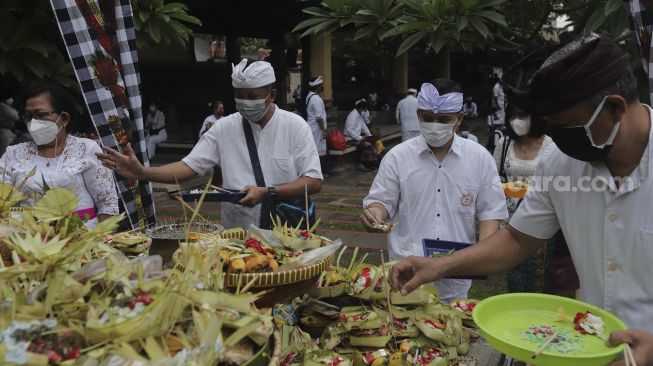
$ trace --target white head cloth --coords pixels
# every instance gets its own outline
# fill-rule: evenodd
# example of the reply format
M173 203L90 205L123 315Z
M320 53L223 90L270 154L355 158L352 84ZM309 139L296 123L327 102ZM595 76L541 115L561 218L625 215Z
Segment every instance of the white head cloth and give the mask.
M237 65L232 65L232 86L235 88L256 88L265 86L273 83L276 81L274 71L270 63L263 61L257 61L252 63L246 67L248 60L244 59Z
M354 104L356 108L360 103L368 102L365 100L367 99L361 98L363 99L360 99L356 101L355 102Z
M441 95L435 86L429 83L423 83L417 97L418 101L418 109L429 111L436 113L455 113L461 111L463 106L463 93L454 92Z
M319 85L323 83L323 80L321 75L317 77L315 81L309 82L309 86L311 86L311 87Z
M409 88L408 90L407 88L407 93L417 94L417 90L413 88Z

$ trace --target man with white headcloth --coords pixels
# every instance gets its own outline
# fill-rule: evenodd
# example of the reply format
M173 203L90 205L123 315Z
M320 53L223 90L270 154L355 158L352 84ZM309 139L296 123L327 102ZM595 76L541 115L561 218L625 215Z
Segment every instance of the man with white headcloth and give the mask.
M306 98L307 121L310 127L317 150L320 157L320 161L322 168L323 174L328 173L326 158L327 152L327 145L326 141L327 131L327 116L324 102L320 95L324 89L322 76L318 76L308 83L310 90Z
M373 222L393 222L398 223L388 236L389 259L394 260L410 256L424 256L422 242L423 238L468 243L476 241L475 217L480 221L480 238L486 238L499 229L499 221L508 216L504 194L493 158L483 146L458 136L454 133L464 116L462 111L463 101L462 90L458 84L448 79L436 79L422 85L418 97L417 111L421 135L400 144L390 150L384 158L368 195L363 202L365 208L360 216L362 224L369 231L375 231ZM443 301L466 297L471 284L471 280L455 279L446 279L435 282Z
M165 183L173 183L187 180L199 174L204 174L215 166L222 167L224 188L244 191L248 194L236 204L223 202L221 209L222 224L226 227L248 227L251 223L269 229L269 213L262 209L262 203L267 203L274 199L288 200L297 197L303 197L306 186L310 195L320 191L322 177L318 154L307 123L298 115L280 109L274 103L276 95L274 71L270 63L263 61L249 62L245 58L237 65L232 65L232 80L237 112L221 119L221 123L215 125L203 135L190 154L180 161L157 167L144 167L138 160L129 145L125 156L105 146L104 153L97 155L103 164L126 178ZM260 166L266 186L257 186L255 175L246 139L247 130L251 130L260 162Z
M408 88L406 97L399 101L396 108L396 122L401 125L402 142L413 138L419 136L420 132L419 127L419 123L417 115L417 90L413 88Z

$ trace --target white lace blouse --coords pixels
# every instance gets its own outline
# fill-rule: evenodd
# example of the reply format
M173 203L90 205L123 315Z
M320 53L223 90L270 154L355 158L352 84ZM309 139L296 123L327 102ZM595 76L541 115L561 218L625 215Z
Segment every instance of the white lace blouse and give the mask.
M79 200L77 210L95 208L96 214L117 215L119 211L118 206L118 198L115 186L113 173L102 165L94 153L102 151L97 143L89 139L73 137L69 135L64 150L60 156L55 158L45 158L37 155L37 145L31 141L8 147L5 153L0 159L0 180L16 186L22 183L35 166L36 172L20 190L29 197L31 192L43 192L43 185L44 181L50 188L67 188L76 193ZM32 204L29 198L22 204Z

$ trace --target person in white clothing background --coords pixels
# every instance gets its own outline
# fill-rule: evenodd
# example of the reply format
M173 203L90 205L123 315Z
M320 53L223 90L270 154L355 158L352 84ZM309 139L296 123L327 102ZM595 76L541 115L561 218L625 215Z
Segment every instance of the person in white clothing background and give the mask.
M224 105L222 101L216 100L211 103L211 105L213 112L212 114L206 117L201 128L199 134L199 138L210 129L213 125L213 124L224 116Z
M369 114L369 109L368 104L363 98L355 102L353 110L348 115L346 121L344 134L348 143L357 146L360 155L359 159L358 170L365 172L378 168L379 160L379 156L376 151L375 146L375 142L368 127L369 120L364 117Z
M463 106L463 112L465 113L465 117L469 119L474 119L478 117L478 111L477 104L472 100L474 99L470 96L466 96L468 97L465 97L465 102Z
M469 243L476 241L476 218L480 221L479 229L481 238L486 238L499 229L499 221L507 217L504 195L493 158L481 145L458 136L454 133L464 116L462 109L463 99L461 87L453 81L446 79L437 79L422 85L418 97L419 126L421 135L396 146L387 153L383 160L368 195L363 202L365 208L360 216L363 226L369 231L375 231L373 222L396 222L397 226L388 234L388 252L391 260L424 255L422 244L423 238ZM466 297L471 284L470 280L448 279L435 282L443 301Z
M167 141L167 132L165 128L166 122L164 113L160 109L158 105L154 102L150 102L145 119L145 127L148 132L147 143L148 158L153 159L156 152L156 146L161 143Z
M142 167L128 144L127 156L109 148L104 147L104 153L97 155L103 164L126 178L167 183L187 180L199 174L204 174L218 164L222 168L224 188L244 191L247 195L236 204L223 202L221 208L221 223L226 227L248 227L253 224L269 230L272 226L269 217L271 213L262 211L262 202L303 197L306 187L309 195L320 191L322 177L317 151L308 125L300 116L277 107L274 102L276 95L274 71L270 63L263 61L249 62L245 58L237 65L232 65L232 80L237 112L225 117L205 133L189 155L180 161L157 167ZM257 186L245 135L246 127L251 128L266 186Z
M469 126L464 118L459 125L458 127L457 134L462 138L478 143L478 137L470 132Z
M328 175L329 172L327 158L327 145L326 141L327 133L327 116L324 102L320 95L324 89L322 76L318 76L309 82L309 88L310 90L306 97L306 104L307 122L311 130L313 137L320 159L323 175Z
M637 81L629 64L628 56L609 35L589 33L561 47L538 50L507 71L503 78L510 99L526 112L545 118L549 125L548 134L554 143L540 159L525 198L507 227L468 249L437 259L411 257L393 266L391 276L392 287L406 294L419 285L452 275L481 275L504 272L522 262L542 247L543 239L548 239L560 228L564 234L580 281L580 299L613 313L632 329L612 333L608 342L611 346L626 342L632 348L637 365L653 365L653 230L651 195L653 188L653 109L639 101ZM611 366L623 366L625 361L619 360ZM520 80L528 80L527 85L521 85Z
M402 142L414 138L420 134L417 113L417 90L413 88L407 89L406 97L399 101L396 108L396 122L401 125Z

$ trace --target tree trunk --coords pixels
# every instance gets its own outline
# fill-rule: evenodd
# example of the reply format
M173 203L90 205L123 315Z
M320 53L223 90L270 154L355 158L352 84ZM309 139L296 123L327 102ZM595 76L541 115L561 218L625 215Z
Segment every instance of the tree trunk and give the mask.
M440 51L436 56L436 77L441 78L450 79L450 48L447 43Z

